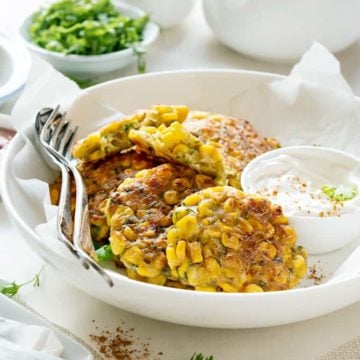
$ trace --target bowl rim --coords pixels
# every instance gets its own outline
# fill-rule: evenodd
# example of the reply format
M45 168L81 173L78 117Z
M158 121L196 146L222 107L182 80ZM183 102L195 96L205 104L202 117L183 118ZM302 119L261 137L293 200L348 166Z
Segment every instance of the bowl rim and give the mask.
M246 293L240 292L236 293L214 292L206 292L174 288L145 283L131 279L126 276L111 270L104 268L108 275L120 282L124 282L141 288L146 291L157 290L159 294L172 293L178 296L192 296L200 299L204 298L215 299L219 298L228 299L255 299L263 301L266 298L275 300L277 298L286 295L291 297L300 294L317 292L316 293L326 292L330 287L335 288L341 288L350 284L360 283L360 273L346 279L336 282L319 284L301 288L295 288L287 290L272 291L259 293ZM22 148L25 140L21 134L17 133L5 151L3 162L0 171L0 182L2 185L0 189L4 204L11 218L31 237L40 242L41 240L37 233L29 226L24 222L11 200L11 193L8 188L10 175L12 177L12 172L10 166L12 160L17 152L16 147ZM90 92L113 83L130 81L134 79L167 76L177 74L177 75L216 74L238 74L277 79L281 79L287 77L284 75L248 70L220 69L188 69L181 70L157 72L146 74L139 74L127 77L116 79L96 85L87 89ZM82 92L74 101L80 98L86 92Z
M31 60L30 55L28 51L22 44L17 41L14 41L2 34L0 34L0 46L7 54L10 58L12 62L13 68L10 76L2 86L0 86L0 101L3 102L7 100L13 96L21 90L24 86L27 80L30 69L31 64Z
M96 62L110 60L131 55L133 54L133 50L130 48L120 50L108 53L96 55L86 55L66 54L45 49L34 43L30 40L28 32L28 27L36 11L35 11L25 17L18 28L18 36L28 49L45 56L50 56L63 61L76 62L82 63L85 62ZM151 45L158 37L160 32L160 28L156 23L149 21L143 30L144 37L140 44L145 47ZM115 2L114 6L121 11L124 11L125 14L129 12L135 14L136 17L144 16L146 14L144 11L137 7L120 2Z

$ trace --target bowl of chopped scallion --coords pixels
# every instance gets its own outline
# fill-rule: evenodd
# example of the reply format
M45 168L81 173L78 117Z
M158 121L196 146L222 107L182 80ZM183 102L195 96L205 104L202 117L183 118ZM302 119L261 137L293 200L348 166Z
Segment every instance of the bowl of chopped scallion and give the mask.
M136 61L140 72L145 71L144 55L148 46L155 41L159 33L159 29L157 25L149 21L147 15L140 9L120 3L113 4L110 0L59 0L51 4L43 7L26 18L20 28L20 35L25 42L30 51L48 61L58 70L70 76L85 77L107 73L123 68Z

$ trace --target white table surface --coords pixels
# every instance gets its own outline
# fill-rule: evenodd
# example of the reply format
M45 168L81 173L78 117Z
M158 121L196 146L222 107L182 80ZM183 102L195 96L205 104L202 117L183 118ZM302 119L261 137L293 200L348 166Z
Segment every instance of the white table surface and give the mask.
M213 354L216 360L253 359L314 359L359 335L360 303L351 306L329 315L295 324L270 328L242 330L219 330L194 328L165 323L143 318L115 308L92 298L81 292L66 282L60 275L45 267L40 288L28 287L21 291L22 298L32 307L48 319L68 329L89 343L89 333L94 333L95 328L112 330L119 326L125 329L134 328L134 336L140 338L139 343L148 343L154 358L158 358L157 352L164 352L160 359L188 360L194 352L202 352L209 355ZM292 66L261 62L238 54L228 49L216 41L207 27L199 3L191 15L182 25L162 32L159 39L148 55L147 61L148 71L158 71L191 68L228 68L249 69L287 74ZM0 204L0 278L21 282L29 279L42 267L42 260L30 250L11 225L2 204ZM0 32L14 37L19 22L23 15L33 10L42 1L38 0L0 0ZM360 40L338 56L345 76L356 94L360 96ZM121 75L135 73L134 67L122 73ZM0 111L7 111L8 107L4 106Z

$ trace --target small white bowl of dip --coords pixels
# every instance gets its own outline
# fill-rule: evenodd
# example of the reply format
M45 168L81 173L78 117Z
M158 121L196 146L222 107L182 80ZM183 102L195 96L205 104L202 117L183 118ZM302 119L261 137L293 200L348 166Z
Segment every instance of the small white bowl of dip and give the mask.
M304 246L312 254L319 254L334 251L346 245L360 235L360 159L345 152L329 148L314 146L295 146L293 147L286 147L271 151L257 157L248 164L242 173L241 184L244 191L250 193L257 193L267 198L274 203L281 206L290 223L296 230L298 239L297 244Z

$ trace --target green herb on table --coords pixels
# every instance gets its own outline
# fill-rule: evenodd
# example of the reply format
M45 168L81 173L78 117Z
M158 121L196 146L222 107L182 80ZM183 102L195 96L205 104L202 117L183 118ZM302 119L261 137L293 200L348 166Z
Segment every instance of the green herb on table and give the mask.
M114 259L114 255L111 248L111 245L105 245L96 250L97 257L100 263L101 262L110 261Z
M354 187L350 188L346 188L342 186L338 187L326 185L323 185L321 189L325 195L326 194L331 200L338 201L346 201L354 199L358 194L358 190Z
M95 55L106 54L126 49L133 49L134 53L138 59L138 67L140 72L145 72L144 51L139 45L143 39L144 30L148 22L148 17L132 18L121 14L113 4L108 0L61 0L39 10L33 17L29 30L31 41L44 49L69 55Z
M203 355L201 354L203 353L194 353L191 358L190 360L214 360L214 357L212 355L208 357Z
M1 279L0 280L0 293L1 293L9 297L12 297L17 294L20 289L21 288L27 285L32 283L34 288L35 287L39 287L40 285L40 275L43 269L42 267L39 272L30 280L26 282L21 284L17 284L16 282L9 282L5 280Z

